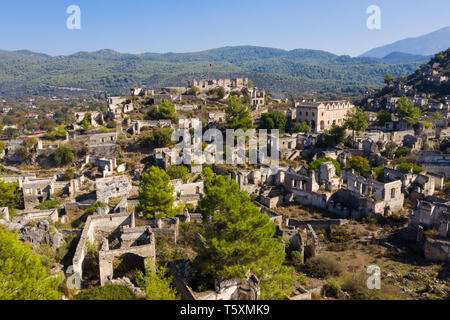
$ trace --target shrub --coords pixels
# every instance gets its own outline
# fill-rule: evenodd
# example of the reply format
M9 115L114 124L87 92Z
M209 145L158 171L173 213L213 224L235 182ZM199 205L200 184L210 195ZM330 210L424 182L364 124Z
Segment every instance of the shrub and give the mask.
M57 209L59 209L61 206L60 202L57 200L47 200L39 204L39 209L42 210Z
M320 158L312 162L308 165L309 170L318 170L320 169L320 165L325 162L332 162L335 167L336 171L335 169L337 175L340 176L342 175L341 168L341 167L338 161L334 159L330 158Z
M82 291L73 298L73 300L135 300L136 298L132 291L128 288L124 286L108 284L102 287L96 287Z
M338 298L341 290L341 285L339 281L335 279L330 279L324 288L327 296Z
M304 262L304 258L302 254L298 251L297 250L293 250L290 255L291 259L294 264L294 265L299 266L303 264Z
M72 168L68 168L65 172L65 177L63 178L67 181L69 181L75 178L75 172Z
M342 271L342 267L334 260L328 257L320 256L319 257L315 257L308 260L305 265L308 274L315 278L326 278L332 276L339 276Z

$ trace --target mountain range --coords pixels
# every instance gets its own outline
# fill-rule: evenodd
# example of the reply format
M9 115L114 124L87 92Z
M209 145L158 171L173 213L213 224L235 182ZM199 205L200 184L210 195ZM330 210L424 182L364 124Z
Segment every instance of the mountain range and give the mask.
M291 94L312 94L325 95L329 98L348 96L349 98L364 95L368 90L381 87L386 71L395 76L410 75L444 46L450 47L450 35L439 42L438 38L445 36L450 28L445 28L429 35L413 39L407 39L385 47L375 49L360 57L340 56L324 51L317 50L299 49L289 51L275 48L248 46L226 47L191 53L159 53L125 54L110 50L102 50L94 52L80 52L66 56L51 56L26 50L16 51L0 51L0 96L24 97L38 95L51 95L62 91L59 87L87 89L110 94L126 94L131 87L145 85L154 87L186 85L187 81L193 79L246 76L250 78L256 86L272 90L274 93ZM410 41L422 41L431 45L425 51L420 44L415 45Z
M361 55L361 57L383 58L394 52L399 52L414 55L429 56L445 50L450 47L450 26L438 30L428 34L417 37L404 39L390 44L373 49Z

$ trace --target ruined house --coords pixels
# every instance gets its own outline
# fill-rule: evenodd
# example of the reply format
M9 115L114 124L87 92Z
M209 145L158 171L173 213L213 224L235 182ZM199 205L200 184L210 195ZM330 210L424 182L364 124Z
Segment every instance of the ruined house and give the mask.
M128 176L114 176L112 177L96 179L95 183L96 191L96 195L97 201L104 203L108 203L112 199L120 199L125 198L129 196L132 189L132 185Z

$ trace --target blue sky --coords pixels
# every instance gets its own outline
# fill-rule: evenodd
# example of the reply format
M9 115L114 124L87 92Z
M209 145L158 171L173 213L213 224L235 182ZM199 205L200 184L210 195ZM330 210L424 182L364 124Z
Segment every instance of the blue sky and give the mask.
M69 54L80 51L93 51L101 49L111 49L126 53L159 52L190 52L226 46L251 45L291 49L301 48L325 50L338 54L358 55L372 48L406 38L422 35L450 25L450 1L446 0L239 0L216 1L212 0L89 0L0 0L0 49L7 50L25 49L54 55ZM66 8L73 3L81 8L81 30L67 30L66 25L67 15ZM368 30L366 26L367 15L366 10L369 5L378 5L381 9L381 30Z

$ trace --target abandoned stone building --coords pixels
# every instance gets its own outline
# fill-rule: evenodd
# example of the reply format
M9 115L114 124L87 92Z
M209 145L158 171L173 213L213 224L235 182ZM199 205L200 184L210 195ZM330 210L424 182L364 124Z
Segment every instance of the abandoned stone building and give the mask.
M117 166L117 162L115 158L109 158L90 155L89 154L86 158L85 163L83 166L84 167L87 165L91 165L95 167L98 167L99 171L101 172L103 177L107 177L113 175L116 170L119 173L124 172L126 169L126 164L123 163Z
M33 209L37 207L41 203L47 200L50 200L55 191L55 179L36 179L34 180L30 180L23 182L23 194L24 206L26 210Z
M215 89L219 87L223 87L227 92L234 90L241 90L248 87L248 78L235 78L233 79L221 79L199 80L201 81L196 80L192 80L188 81L188 87L195 87L199 88L201 92L206 92L210 90Z
M289 114L291 123L296 122L306 122L311 128L313 132L319 133L330 129L334 125L342 126L343 124L348 112L355 107L350 102L346 101L334 101L312 102L295 102L294 99L293 104L294 109Z
M366 217L373 215L380 215L384 216L400 210L403 208L404 199L404 195L402 192L402 182L398 180L384 183L365 178L357 174L352 169L352 172L347 172L347 190L354 194L360 199L359 203L361 211Z
M112 177L96 179L95 183L96 191L96 195L97 201L104 203L108 203L112 199L120 199L125 198L129 196L132 189L132 185L128 176L114 176Z
M156 256L155 243L155 238L150 226L136 227L135 222L134 214L124 213L119 214L89 216L84 227L73 258L73 263L74 273L78 274L82 281L86 279L84 272L86 255L88 254L88 245L102 246L99 252L99 266L100 282L102 286L112 280L114 276L114 268L113 264L115 259L127 259L136 267L143 269L154 264Z
M419 201L418 204L409 218L408 224L408 228L415 236L416 242L423 247L424 255L427 260L440 261L450 261L450 202L445 200L439 201L427 201Z
M183 204L185 205L190 203L196 206L204 192L204 185L203 181L192 183L184 183L180 178L175 180L170 180L170 184L174 186L174 191L175 201L174 205Z
M104 118L104 116L102 112L97 111L81 112L78 111L74 113L75 119L75 123L80 124L85 120L89 120L92 127L97 127L104 124L105 123Z

